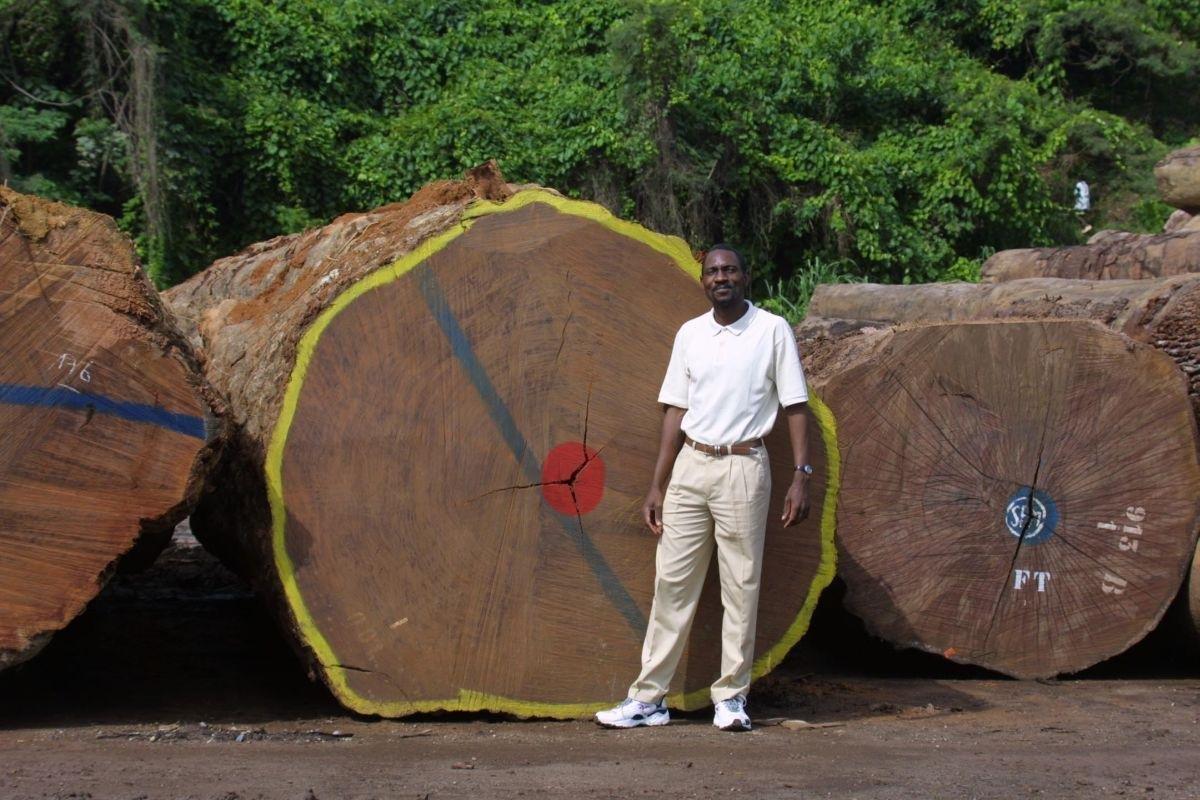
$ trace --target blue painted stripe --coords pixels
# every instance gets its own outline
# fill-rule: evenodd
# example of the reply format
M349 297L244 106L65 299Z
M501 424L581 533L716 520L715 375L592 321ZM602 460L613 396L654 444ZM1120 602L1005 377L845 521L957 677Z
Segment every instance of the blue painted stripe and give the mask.
M496 390L449 305L446 297L429 266L424 264L418 269L420 290L430 311L449 343L453 354L462 366L475 389L487 408L490 416L530 483L542 481L541 467L504 402ZM560 514L552 509L547 508L557 519L579 550L609 600L639 637L644 636L647 623L644 616L590 537L584 532L581 519Z
M469 341L449 306L446 298L429 267L424 265L420 270L420 287L426 303L475 389L484 402L493 421L530 482L541 482L541 469L504 402L491 382L486 370L477 358Z
M198 417L168 411L158 406L116 400L108 397L84 392L78 392L62 387L42 387L0 383L0 402L12 405L47 407L83 411L91 410L95 413L113 416L130 421L150 424L202 440L206 439L204 419Z

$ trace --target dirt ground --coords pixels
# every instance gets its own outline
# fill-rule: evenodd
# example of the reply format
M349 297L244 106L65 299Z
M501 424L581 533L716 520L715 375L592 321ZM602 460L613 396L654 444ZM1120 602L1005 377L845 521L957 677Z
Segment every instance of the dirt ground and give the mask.
M897 653L865 636L828 593L807 637L779 670L756 685L750 708L757 727L747 734L714 731L705 712L679 716L666 728L613 732L582 722L523 721L484 715L457 715L386 721L348 716L301 668L245 587L187 540L171 548L148 573L117 578L85 614L30 663L0 675L0 798L249 800L266 799L546 797L1124 798L1200 798L1200 662L1161 631L1127 654L1069 680L1019 683L915 653Z

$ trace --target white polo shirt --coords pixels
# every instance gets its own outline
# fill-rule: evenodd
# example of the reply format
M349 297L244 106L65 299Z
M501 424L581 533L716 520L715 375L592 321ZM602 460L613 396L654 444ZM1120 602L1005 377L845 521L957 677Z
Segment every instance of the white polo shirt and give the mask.
M765 436L773 429L779 407L808 401L807 388L792 329L784 318L755 307L747 301L748 311L730 326L721 326L710 312L684 323L676 335L670 361L658 399L660 403L687 409L682 421L682 430L695 441L711 445L728 445Z

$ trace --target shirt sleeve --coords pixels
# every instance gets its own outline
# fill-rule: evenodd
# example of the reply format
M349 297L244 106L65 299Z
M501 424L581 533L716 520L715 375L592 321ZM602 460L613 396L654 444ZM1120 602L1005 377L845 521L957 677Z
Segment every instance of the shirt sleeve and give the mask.
M658 401L662 404L688 409L689 385L685 355L685 337L682 327L677 333L674 342L671 356L659 395Z
M809 398L806 381L800 360L794 334L787 322L781 319L776 329L774 346L775 354L774 375L780 404L785 407L806 402Z

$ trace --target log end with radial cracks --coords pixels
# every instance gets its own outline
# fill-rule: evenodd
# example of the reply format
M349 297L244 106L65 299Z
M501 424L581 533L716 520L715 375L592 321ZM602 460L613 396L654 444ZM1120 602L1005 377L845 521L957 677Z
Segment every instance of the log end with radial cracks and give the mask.
M26 660L85 608L115 569L134 560L144 563L164 547L173 527L194 505L221 438L215 397L203 382L186 342L174 327L138 262L131 244L107 216L0 189L0 370L0 668Z
M422 711L487 709L525 715L581 717L623 695L637 670L653 591L655 541L639 518L656 457L662 413L656 399L677 327L709 307L698 282L698 266L685 243L617 219L602 208L532 186L495 199L477 196L475 177L456 184L421 191L408 203L340 219L323 229L253 247L171 294L174 305L193 317L213 379L229 392L241 424L227 484L192 520L197 535L212 540L239 528L243 568L271 596L297 643L341 702L360 712L396 716ZM836 479L832 420L814 402L812 515L802 528L768 531L755 674L768 672L803 634L819 593L832 577L833 496ZM672 693L678 705L706 704L721 652L719 591L711 574ZM785 432L769 441L775 483L770 518L777 521L792 472Z
M915 324L848 338L857 350L844 358L827 358L828 368L813 381L838 417L843 473L839 504L839 570L847 585L847 605L881 638L1019 677L1045 677L1077 671L1125 650L1155 626L1177 591L1195 546L1200 478L1195 445L1195 424L1182 375L1169 358L1120 334L1087 321L1012 321Z

